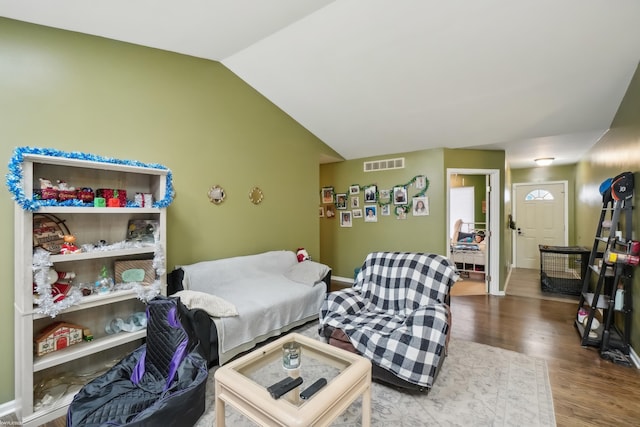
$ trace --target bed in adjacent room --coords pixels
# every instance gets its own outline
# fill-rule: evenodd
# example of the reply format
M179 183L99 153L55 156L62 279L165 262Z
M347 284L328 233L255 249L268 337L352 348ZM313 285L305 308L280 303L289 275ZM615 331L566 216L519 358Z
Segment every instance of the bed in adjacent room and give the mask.
M463 222L460 218L454 225L450 248L451 253L450 258L456 265L462 277L465 277L484 280L487 260L486 243L485 239L486 235L486 223Z

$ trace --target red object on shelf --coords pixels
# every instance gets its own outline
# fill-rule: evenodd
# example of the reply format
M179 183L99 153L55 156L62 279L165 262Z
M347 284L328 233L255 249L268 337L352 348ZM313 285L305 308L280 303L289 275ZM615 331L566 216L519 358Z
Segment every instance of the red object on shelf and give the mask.
M115 199L119 200L119 207L126 207L127 199L126 190L122 189L96 189L96 197L101 197L107 200L107 206L112 207L118 207L113 205L112 206L110 199Z
M84 188L77 191L77 198L82 201L86 203L93 203L94 199L94 191L89 188Z
M53 188L44 188L40 190L41 192L41 198L46 200L51 199L57 199L58 197L58 190Z
M58 195L57 199L60 201L63 201L77 198L77 194L76 190L58 190Z

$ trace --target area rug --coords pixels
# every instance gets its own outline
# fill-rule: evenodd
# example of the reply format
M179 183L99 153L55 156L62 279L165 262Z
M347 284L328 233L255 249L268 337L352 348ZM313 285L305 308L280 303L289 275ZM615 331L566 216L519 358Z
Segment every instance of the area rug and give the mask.
M372 426L399 426L403 427L434 426L556 426L555 417L546 361L503 349L451 338L449 345L449 353L431 391L427 394L408 393L376 383L372 383ZM210 370L207 386L206 411L195 426L206 427L215 425L213 376L216 368ZM332 425L338 427L361 426L361 400L357 399ZM242 427L255 425L241 414L226 405L226 426ZM310 323L294 331L321 340L317 333L317 323Z

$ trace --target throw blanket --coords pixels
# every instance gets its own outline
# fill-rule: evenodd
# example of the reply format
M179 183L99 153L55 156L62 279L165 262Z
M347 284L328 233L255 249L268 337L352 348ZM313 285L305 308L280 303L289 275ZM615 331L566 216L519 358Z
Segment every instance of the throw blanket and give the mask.
M254 346L255 342L281 333L300 323L316 318L327 288L322 281L304 283L289 279L288 273L310 261L298 262L296 254L290 251L270 251L265 253L201 262L180 267L184 270L183 286L187 290L208 293L217 297L237 309L238 316L212 318L218 331L219 361L221 365L225 363L238 353Z
M426 387L432 386L445 345L448 331L448 308L444 301L450 289L459 276L453 264L444 257L434 254L378 252L369 254L356 278L353 288L329 294L320 312L320 328L326 325L343 330L359 353L405 380Z

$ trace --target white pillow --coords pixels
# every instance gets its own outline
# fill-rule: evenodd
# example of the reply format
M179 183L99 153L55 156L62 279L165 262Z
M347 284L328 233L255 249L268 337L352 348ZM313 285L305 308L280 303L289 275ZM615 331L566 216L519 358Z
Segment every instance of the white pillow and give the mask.
M311 286L321 281L331 269L327 266L310 260L306 260L291 266L284 274L288 279Z
M237 308L231 303L217 296L203 292L187 290L182 290L170 296L178 297L185 306L190 309L201 309L207 312L210 316L217 317L227 317L238 316Z

